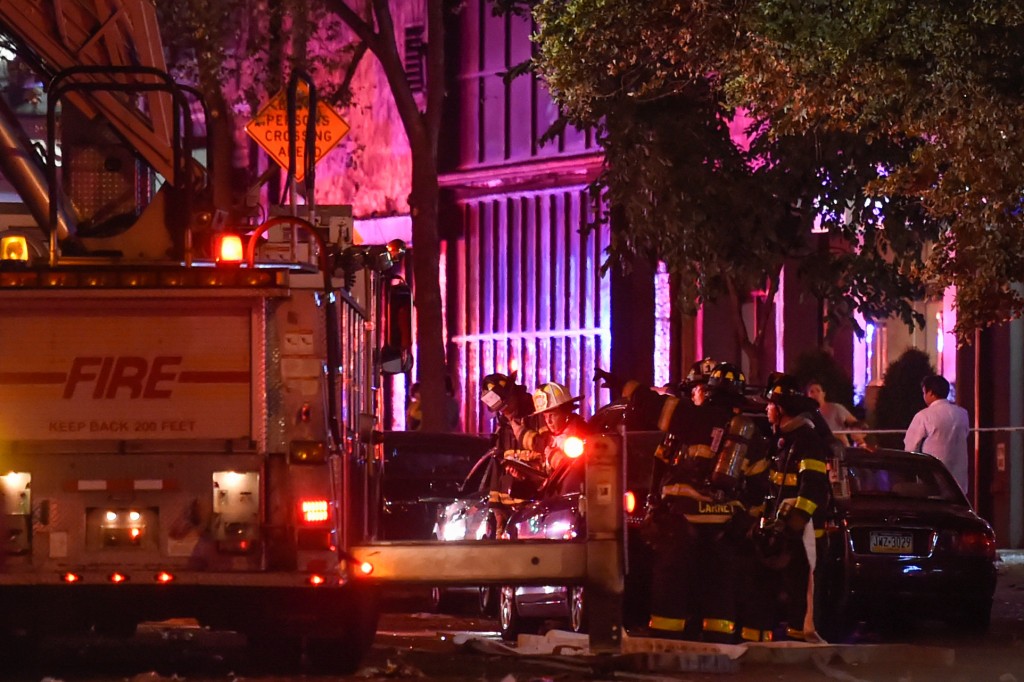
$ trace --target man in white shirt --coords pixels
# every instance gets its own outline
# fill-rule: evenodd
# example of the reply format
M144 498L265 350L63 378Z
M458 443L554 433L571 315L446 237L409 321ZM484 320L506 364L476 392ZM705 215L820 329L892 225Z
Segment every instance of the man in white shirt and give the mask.
M937 375L925 377L922 387L926 407L915 415L905 435L904 446L906 450L919 451L932 455L944 463L964 492L968 493L968 453L967 440L969 429L968 413L965 409L948 401L950 386L946 379Z

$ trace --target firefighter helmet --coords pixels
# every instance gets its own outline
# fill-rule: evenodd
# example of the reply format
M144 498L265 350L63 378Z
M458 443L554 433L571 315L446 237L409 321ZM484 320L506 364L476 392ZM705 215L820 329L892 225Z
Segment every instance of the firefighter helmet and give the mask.
M707 357L702 360L695 362L679 387L681 392L685 393L691 390L696 386L700 384L707 383L709 376L717 364L712 358Z
M534 393L533 398L535 410L534 414L540 414L557 408L564 405L571 405L580 399L580 396L573 397L566 387L560 384L554 382L550 382L543 385Z
M497 412L504 408L508 400L515 382L504 374L494 373L484 377L482 383L481 400L491 412Z
M707 380L708 388L715 393L728 393L738 395L742 395L745 389L746 383L746 377L740 369L728 362L722 362L717 364L711 372Z
M795 377L785 374L778 374L771 376L771 381L764 397L770 402L777 404L788 414L793 415L816 409L818 405L816 401L806 396L802 387Z

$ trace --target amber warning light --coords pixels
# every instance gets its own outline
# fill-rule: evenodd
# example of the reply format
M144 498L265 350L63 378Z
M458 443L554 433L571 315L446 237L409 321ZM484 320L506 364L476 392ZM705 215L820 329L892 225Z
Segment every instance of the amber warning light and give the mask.
M29 260L29 250L26 238L22 235L5 235L0 240L0 255L4 261L17 261L24 262Z

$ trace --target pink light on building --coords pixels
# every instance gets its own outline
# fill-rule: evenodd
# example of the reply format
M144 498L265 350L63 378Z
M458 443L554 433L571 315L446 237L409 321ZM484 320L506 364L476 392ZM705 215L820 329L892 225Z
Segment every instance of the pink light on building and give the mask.
M654 384L661 387L670 381L671 354L671 302L670 277L664 262L660 262L654 276L655 300L654 359Z
M939 323L939 332L937 342L937 349L941 362L940 372L954 387L957 379L957 365L956 361L957 345L954 331L957 323L957 311L955 306L956 294L956 286L950 286L944 291Z

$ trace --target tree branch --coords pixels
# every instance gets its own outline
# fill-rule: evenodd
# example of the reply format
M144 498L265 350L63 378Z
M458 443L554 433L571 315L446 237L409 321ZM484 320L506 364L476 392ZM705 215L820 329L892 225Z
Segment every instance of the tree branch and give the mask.
M370 49L374 52L381 64L393 95L398 112L403 122L410 145L414 148L429 141L422 116L417 106L404 69L404 65L398 53L394 24L389 5L387 0L373 0L373 7L379 32L377 46L370 44ZM428 0L432 5L440 0Z
M338 15L375 54L379 51L381 42L380 35L374 32L372 25L349 6L345 0L326 0L326 6Z
M363 41L358 44L353 53L353 56L339 90L343 94L349 92L352 81L353 80L358 66L362 58L368 50L368 43Z
M428 42L427 49L427 81L428 85L425 117L426 129L430 142L434 159L436 164L438 141L443 113L443 106L445 94L445 34L443 0L428 0L427 15Z
M750 344L749 336L743 319L742 310L742 305L732 277L727 274L724 278L726 284L731 305L731 315L734 331L738 345L742 348L747 348Z
M769 315L773 313L776 305L775 300L778 290L779 274L768 274L769 286L766 299L766 304L762 308L759 315L757 331L754 343L756 347L760 348L762 344L768 325Z

